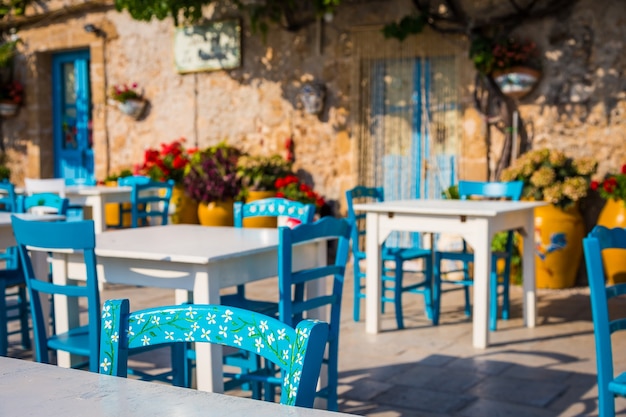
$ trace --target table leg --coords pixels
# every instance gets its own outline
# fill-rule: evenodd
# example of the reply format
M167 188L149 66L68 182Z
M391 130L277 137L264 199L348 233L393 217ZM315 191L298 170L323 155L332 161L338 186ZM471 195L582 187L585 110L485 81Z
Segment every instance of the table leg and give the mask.
M69 297L61 295L54 295L53 304L54 302L54 312L56 332L61 333L68 332L71 328L80 326L78 299L75 297ZM68 254L54 253L52 261L52 271L53 283L61 285L68 285L69 278L68 271L69 260L67 258ZM74 364L78 363L81 359L63 351L57 351L57 364L62 367L70 368Z
M366 218L366 228L367 232L366 239L366 303L365 325L367 333L375 334L380 331L381 323L380 307L381 291L381 281L380 277L382 272L381 266L381 246L379 242L379 213L367 213Z
M491 249L490 243L492 235L488 222L485 221L474 230L463 236L466 241L470 243L474 250L474 274L473 297L473 346L477 348L483 349L487 347L489 342L489 333L488 328L490 289Z
M94 222L95 233L97 234L101 233L106 230L106 226L105 205L106 203L102 196L94 196L95 202L92 207L92 215Z
M531 328L536 326L536 292L535 269L534 227L534 211L531 210L527 216L525 230L525 235L523 238L523 256L522 260L523 282L523 317L525 326Z

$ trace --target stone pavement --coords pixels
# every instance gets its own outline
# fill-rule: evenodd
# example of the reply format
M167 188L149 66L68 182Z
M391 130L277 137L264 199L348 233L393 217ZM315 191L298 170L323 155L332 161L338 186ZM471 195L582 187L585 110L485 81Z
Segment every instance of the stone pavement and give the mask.
M377 335L364 334L364 322L353 322L352 278L350 273L345 283L340 348L340 411L359 415L377 417L431 417L456 416L460 417L597 416L597 397L593 333L587 288L538 291L538 326L533 329L524 328L521 317L521 287L511 287L512 319L498 322L499 330L491 334L492 346L484 350L473 348L471 342L471 321L463 313L462 290L451 291L444 294L440 326L434 328L423 314L423 297L407 293L404 297L406 330L396 331L393 309L390 305L383 318L383 332ZM102 299L130 297L132 310L150 306L171 304L174 300L172 291L131 287L107 286ZM252 297L275 298L276 280L266 280L248 286L247 294ZM9 355L28 358L30 354L19 349L17 336L12 336ZM626 415L626 401L619 399L617 403L618 415ZM626 356L615 361L617 369L626 369ZM146 359L135 363L149 370L155 366ZM626 346L626 335L614 338L617 345ZM618 300L613 308L626 309L626 300ZM157 369L168 359L156 358Z

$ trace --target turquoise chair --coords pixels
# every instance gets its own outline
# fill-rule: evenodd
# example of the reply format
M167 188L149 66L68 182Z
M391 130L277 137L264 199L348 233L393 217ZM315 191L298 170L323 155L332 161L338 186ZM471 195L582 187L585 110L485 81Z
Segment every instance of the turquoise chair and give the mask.
M234 227L243 227L243 219L247 218L262 217L270 217L287 216L298 220L303 224L312 223L315 213L315 206L311 204L306 204L281 198L268 198L246 203L238 202L234 202ZM236 294L229 294L222 296L221 303L224 304L261 312L268 315L275 315L278 311L278 305L274 302L252 300L245 298L245 285L238 285Z
M307 313L319 308L328 313L330 318L327 352L323 362L327 368L327 385L319 389L316 395L327 400L328 409L334 411L338 410L338 362L341 303L346 265L349 252L352 224L345 219L338 219L331 217L325 217L314 223L300 225L292 229L285 227L279 228L278 280L279 278L279 320L292 326L300 322ZM303 269L294 269L296 261L293 257L293 247L306 242L321 240L336 241L337 247L334 260L327 265ZM332 285L325 285L326 291L314 298L307 297L305 293L306 284L319 280L325 280L329 276L332 280ZM277 386L281 384L281 380L271 375L265 378L266 386ZM266 399L272 398L273 389L267 389Z
M614 332L626 330L626 317L619 317L612 313L613 317L609 316L609 299L626 295L626 283L619 283L615 285L605 286L605 274L602 256L602 249L626 249L626 230L619 228L611 229L601 226L596 226L583 241L583 246L589 285L596 352L597 377L599 402L598 407L600 417L615 417L615 396L626 397L626 371L616 376L614 372L611 336Z
M178 305L152 308L129 313L129 300L107 300L102 311L100 373L123 377L127 376L128 349L174 343L180 345L182 353L185 344L189 341L214 343L256 353L279 366L282 371L281 385L282 389L280 403L287 405L313 407L314 396L328 333L328 323L308 320L302 321L294 328L274 318L250 311L222 305ZM176 365L183 367L182 360ZM132 328L133 334L127 331Z
M396 322L399 329L404 328L402 304L402 295L407 292L424 295L426 317L434 319L432 285L432 252L428 249L417 247L395 247L384 244L382 248L382 281L381 306L383 313L385 303L393 303L395 307ZM358 186L346 192L348 219L356 225L352 232L352 248L354 271L354 302L353 315L354 321L360 321L360 300L365 298L365 285L366 273L362 268L361 262L366 259L365 244L366 233L365 222L366 214L355 212L354 205L359 203L378 202L384 201L384 192L382 187L372 187ZM422 260L424 267L421 271L422 279L408 285L404 283L405 262L412 260Z
M43 222L22 220L12 215L12 225L29 293L35 348L35 361L50 364L48 350L64 351L87 358L90 372L98 372L98 353L100 330L100 303L96 268L94 224L92 220L71 222ZM51 249L74 250L83 257L87 276L86 285L58 285L38 278L34 275L32 263L27 246ZM51 295L59 294L69 297L78 297L86 300L87 324L70 330L66 333L58 334L53 330L53 334L48 337L46 333L47 322L44 318L40 297L41 293Z
M20 265L16 247L9 247L4 253L0 254L0 261L4 262L4 268L0 270L0 356L6 356L8 351L8 336L17 332L8 332L8 321L19 320L20 324L19 332L21 336L22 347L26 349L30 349L31 345L29 333L28 312L28 300L26 296L26 289L23 271ZM0 211L13 212L17 210L17 204L15 190L13 184L7 181L0 181L0 188L1 192L0 197ZM15 299L15 303L10 305L7 303L7 299Z
M438 323L440 310L442 292L441 287L443 283L463 286L465 299L465 313L468 317L471 313L471 307L469 289L473 284L469 265L474 259L473 253L469 251L464 240L462 251L436 251L435 256L435 322ZM510 303L509 298L509 289L512 253L513 247L513 231L509 231L507 237L506 250L502 252L492 252L491 267L491 275L489 279L490 291L489 324L490 330L495 331L497 327L498 309L498 300L501 295L503 299L502 308L502 318L507 320L509 316ZM459 181L458 187L460 199L498 199L519 200L522 194L523 186L523 181L499 182L483 182ZM459 272L463 273L463 278L458 280L448 280L442 278L441 263L445 260L461 262L461 269L449 270L444 273ZM497 265L499 259L505 260L505 266L502 274L498 274Z
M168 223L169 213L169 206L173 188L175 184L174 180L162 181L153 181L149 177L141 176L122 177L118 181L119 186L132 186L130 206L130 210L124 209L120 203L120 222L122 221L124 213L130 212L131 216L131 227L147 226L151 224L153 219L159 219L159 225L165 225Z

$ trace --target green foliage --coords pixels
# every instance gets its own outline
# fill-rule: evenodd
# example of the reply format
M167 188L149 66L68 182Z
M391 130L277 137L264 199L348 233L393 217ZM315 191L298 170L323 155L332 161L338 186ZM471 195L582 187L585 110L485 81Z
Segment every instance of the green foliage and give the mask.
M132 176L133 174L131 170L129 169L123 169L118 173L114 173L110 174L106 177L104 181L107 182L112 181L116 181L120 178Z
M419 15L406 16L400 20L401 21L385 25L382 30L383 34L385 38L395 38L402 41L412 34L416 34L421 33L427 22L427 17L422 14L417 14Z
M9 180L10 179L11 171L6 165L0 165L0 181L7 180Z
M446 199L460 199L460 193L459 195L458 185L452 185L442 192L442 196Z
M18 41L8 41L0 44L0 68L8 68L12 65L13 59L16 53L16 46Z
M115 6L117 11L127 10L133 19L141 21L149 21L155 18L158 20L163 20L168 17L173 17L175 27L181 24L190 24L198 21L203 17L202 12L202 7L210 4L217 0L115 0Z
M291 173L292 168L292 164L279 155L273 155L268 157L264 156L253 156L245 155L239 158L237 169L243 185L244 189L256 191L271 191L276 190L275 183L277 179L285 176Z

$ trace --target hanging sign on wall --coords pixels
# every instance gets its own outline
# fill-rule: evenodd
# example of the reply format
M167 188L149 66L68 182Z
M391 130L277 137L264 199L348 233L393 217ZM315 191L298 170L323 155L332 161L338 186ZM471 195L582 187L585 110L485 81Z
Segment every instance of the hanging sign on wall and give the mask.
M239 20L233 19L232 20L214 21L205 24L181 27L176 29L174 43L174 57L176 67L179 73L233 69L241 66L241 25Z

